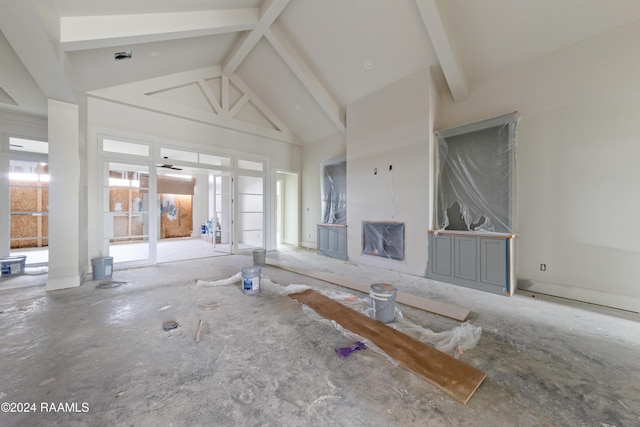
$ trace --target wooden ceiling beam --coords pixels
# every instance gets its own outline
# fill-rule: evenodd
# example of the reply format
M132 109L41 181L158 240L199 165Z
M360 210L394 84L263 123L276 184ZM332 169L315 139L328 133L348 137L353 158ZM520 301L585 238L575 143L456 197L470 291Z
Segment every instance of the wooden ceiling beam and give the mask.
M457 55L455 48L447 31L442 18L437 7L435 0L416 0L423 21L439 61L454 101L458 102L462 101L468 97L468 88L464 71Z
M167 13L131 14L96 16L66 16L60 18L60 44L63 50L70 51L126 45L219 34L249 30L253 28L258 24L259 11L256 7L243 9L213 10Z
M290 0L264 0L260 7L260 14L259 21L252 30L244 35L234 46L231 52L223 62L222 67L222 74L226 76L230 76L234 74L236 70L260 40L268 29L272 25L288 4Z
M342 134L346 130L344 117L339 106L295 49L288 39L284 36L276 25L273 25L264 35L284 61L328 116Z

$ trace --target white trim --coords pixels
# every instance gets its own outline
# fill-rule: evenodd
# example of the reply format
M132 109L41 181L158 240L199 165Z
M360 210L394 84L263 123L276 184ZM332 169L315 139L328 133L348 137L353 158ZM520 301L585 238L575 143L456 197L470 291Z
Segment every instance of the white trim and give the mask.
M519 285L524 280L529 282L526 287L522 286L521 290L531 292L544 294L604 306L640 313L640 298L632 296L616 294L592 289L582 288L574 286L540 281L519 276L518 281Z
M299 145L294 135L284 124L249 88L238 76L228 77L220 74L220 66L213 66L123 85L86 92L88 96L134 107L234 130L267 138ZM272 124L275 128L266 127L233 118L229 108L229 96L230 84L229 79L243 94L243 101L246 96L253 104ZM212 111L206 111L193 107L178 104L152 95L156 93L180 87L188 86L193 84L201 89L201 94L212 107ZM202 90L204 80L222 77L222 100L221 111L216 105L217 100L211 91Z

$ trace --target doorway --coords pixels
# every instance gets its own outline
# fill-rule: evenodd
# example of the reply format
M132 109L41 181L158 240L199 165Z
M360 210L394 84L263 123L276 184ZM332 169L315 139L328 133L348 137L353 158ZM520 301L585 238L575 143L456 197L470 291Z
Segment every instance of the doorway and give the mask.
M283 171L276 171L276 225L277 241L278 245L283 244L295 246L299 246L299 214L300 210L299 197L299 174L295 172Z
M149 165L115 162L105 162L103 187L103 253L112 256L115 262L132 265L151 262L153 257L150 241L153 227L150 223L152 206L150 190Z
M104 194L104 236L103 253L108 253L119 266L172 262L231 253L232 230L231 225L232 212L231 199L231 172L211 170L186 166L154 167L148 165L114 162L106 162L106 171ZM155 172L155 186L150 174L150 170Z

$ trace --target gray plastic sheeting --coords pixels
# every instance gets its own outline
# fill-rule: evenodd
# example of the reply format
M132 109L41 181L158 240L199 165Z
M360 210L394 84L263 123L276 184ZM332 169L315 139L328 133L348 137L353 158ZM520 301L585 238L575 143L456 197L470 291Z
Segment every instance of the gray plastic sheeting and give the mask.
M322 202L322 217L321 222L324 224L346 224L346 159L342 158L325 162L323 165L321 186Z
M436 229L506 233L515 233L514 212L516 126L519 119L519 113L509 114L459 127L436 132L438 153L438 167L436 207Z

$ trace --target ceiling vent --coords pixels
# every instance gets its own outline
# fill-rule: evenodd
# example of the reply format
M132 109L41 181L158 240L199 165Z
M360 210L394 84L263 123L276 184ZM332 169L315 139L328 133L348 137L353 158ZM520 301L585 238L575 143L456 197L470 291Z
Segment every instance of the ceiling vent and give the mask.
M132 51L124 51L122 52L118 52L114 54L114 57L116 61L124 60L127 59L131 59L132 55Z

